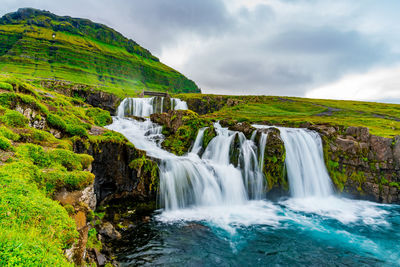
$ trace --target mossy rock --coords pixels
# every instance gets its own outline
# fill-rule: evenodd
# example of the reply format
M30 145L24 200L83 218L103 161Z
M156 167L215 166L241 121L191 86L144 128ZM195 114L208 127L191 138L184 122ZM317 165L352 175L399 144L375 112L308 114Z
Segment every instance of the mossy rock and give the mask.
M268 135L264 155L263 172L267 181L268 190L279 189L284 191L288 191L289 187L285 170L285 148L284 143L281 138L279 130L275 128L270 128L268 131Z

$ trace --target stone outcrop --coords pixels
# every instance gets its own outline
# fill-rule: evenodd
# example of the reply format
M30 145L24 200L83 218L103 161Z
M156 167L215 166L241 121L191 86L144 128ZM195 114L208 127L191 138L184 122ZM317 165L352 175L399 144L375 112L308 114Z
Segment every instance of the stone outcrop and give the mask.
M324 125L315 125L308 128L318 131L321 135L324 142L324 151L327 168L332 179L337 188L338 192L360 198L372 200L385 203L400 203L400 135L393 138L386 138L369 134L368 128L362 127L350 127L343 129L336 127Z
M27 105L18 104L15 108L15 110L19 112L25 116L28 120L30 128L31 127L42 130L45 129L46 125L46 121L44 117L41 116L40 112L32 108Z
M166 137L162 144L163 148L177 155L182 155L188 152L194 141L199 130L204 127L210 127L205 133L204 139L206 144L215 136L215 131L211 122L198 116L195 112L188 110L171 110L166 113L155 113L150 116L151 120L159 125L163 125L163 133Z
M149 180L155 179L155 177L149 177L149 173L141 171L141 166L132 166L133 160L142 159L146 162L151 160L146 158L145 153L135 148L132 144L125 142L104 141L86 144L81 141L76 141L74 145L75 152L89 154L93 156L94 160L92 164L92 172L95 176L94 187L94 192L96 196L96 200L98 204L112 200L129 198L139 202L155 201L157 188L150 188ZM157 164L154 164L155 169Z
M121 99L113 94L101 91L96 89L96 87L90 86L83 84L74 83L66 81L54 80L42 80L41 85L46 88L51 89L59 93L72 97L77 97L81 98L85 102L91 105L108 111L113 114L121 100Z
M211 113L219 110L225 106L231 107L240 104L241 100L228 96L206 95L202 95L195 97L180 95L179 98L186 101L189 109L201 115Z
M251 134L256 130L254 127L252 127L250 123L246 122L240 122L242 123L237 123L228 127L229 130L242 132L247 138L250 138Z
M263 158L263 173L267 181L268 192L268 196L273 198L289 194L288 193L289 187L285 170L285 148L284 143L280 136L280 131L276 128L269 128L267 129L259 130L259 133L263 132L267 134L267 139L264 153ZM260 133L257 136L257 144L260 140Z

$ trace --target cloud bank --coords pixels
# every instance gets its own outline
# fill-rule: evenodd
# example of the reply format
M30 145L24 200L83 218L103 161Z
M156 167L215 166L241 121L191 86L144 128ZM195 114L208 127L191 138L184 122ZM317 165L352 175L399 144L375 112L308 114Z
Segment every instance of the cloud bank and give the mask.
M399 99L400 70L397 66L400 61L400 34L398 10L400 10L400 2L395 0L382 1L310 0L155 0L148 1L134 0L115 0L111 2L106 0L91 0L87 1L73 0L61 2L49 0L3 0L0 10L3 14L13 11L20 7L33 7L48 10L57 14L88 18L110 26L147 48L164 62L180 71L193 80L207 93L284 95L366 100Z

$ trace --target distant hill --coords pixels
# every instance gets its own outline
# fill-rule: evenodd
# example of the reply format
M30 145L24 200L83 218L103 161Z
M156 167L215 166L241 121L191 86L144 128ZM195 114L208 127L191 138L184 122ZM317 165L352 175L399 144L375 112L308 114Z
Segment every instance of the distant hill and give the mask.
M4 15L0 20L0 72L7 72L30 78L64 80L73 82L100 86L112 90L123 91L130 94L144 89L148 90L176 92L200 92L196 84L175 70L161 63L158 58L132 40L126 38L116 31L104 25L85 19L58 16L46 11L29 8L23 8L15 12Z

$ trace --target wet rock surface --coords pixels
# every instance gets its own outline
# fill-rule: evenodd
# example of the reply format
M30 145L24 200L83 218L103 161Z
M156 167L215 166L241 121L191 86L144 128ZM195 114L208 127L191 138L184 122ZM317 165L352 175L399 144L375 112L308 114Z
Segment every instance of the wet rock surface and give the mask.
M331 177L339 192L346 194L347 193L356 197L386 203L400 203L400 192L399 188L400 182L400 135L393 138L386 138L369 134L368 128L362 127L349 127L345 129L340 129L336 127L324 125L313 125L310 128L319 132L323 138L325 158L326 164Z
M129 166L132 161L145 156L144 152L136 149L134 146L126 143L110 142L103 142L91 144L87 147L82 142L78 141L74 145L75 152L80 153L86 153L92 155L94 159L92 166L92 172L95 176L94 187L94 191L98 205L103 201L107 201L116 198L133 198L140 202L141 201L146 201L155 199L155 192L146 191L150 185L144 185L142 184L148 180L144 176L149 175L143 171L142 176L138 170Z

